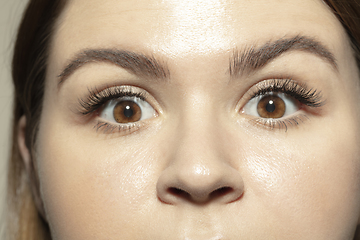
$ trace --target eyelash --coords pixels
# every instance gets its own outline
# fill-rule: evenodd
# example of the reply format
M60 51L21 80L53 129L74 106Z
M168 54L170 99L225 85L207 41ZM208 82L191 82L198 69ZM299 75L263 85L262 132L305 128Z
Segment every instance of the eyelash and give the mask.
M263 96L267 95L271 93L283 93L293 98L303 105L307 106L311 108L319 108L325 104L321 92L312 88L308 88L305 84L300 85L295 81L291 79L270 79L272 80L264 81L257 85L255 90L250 93L249 100L259 96ZM285 129L286 132L289 126L296 126L308 119L308 116L302 114L282 119L282 118L277 119L263 118L256 118L251 120L252 123L271 129L271 130L276 128L281 129Z
M298 101L301 104L313 108L318 108L324 105L325 102L320 92L313 88L309 88L305 85L300 85L292 79L271 79L273 80L264 81L255 86L255 89L249 93L248 101L256 97L267 95L270 93L284 93ZM146 92L140 89L135 91L133 86L120 86L107 87L100 91L97 88L93 89L88 89L89 93L86 98L80 98L79 101L80 106L79 113L84 116L88 116L93 114L97 114L100 109L109 101L114 99L126 97L135 97L147 102ZM249 120L253 123L270 129L285 129L286 132L289 126L295 126L309 118L303 114L282 119L256 118ZM132 123L115 125L104 121L98 121L94 127L97 131L103 129L105 133L111 133L116 130L120 132L129 131L141 128L140 123L136 122Z
M88 89L89 92L87 98L80 98L79 101L80 106L79 113L84 116L89 116L93 114L97 114L100 109L109 101L114 99L126 97L135 97L147 102L146 92L140 89L134 92L134 87L130 86L115 86L113 87L106 87L104 90L100 91L97 88L93 89ZM131 131L140 128L140 123L136 122L132 123L122 124L115 125L104 121L98 121L94 127L97 131L101 129L104 130L104 133L111 133L117 130L118 132Z

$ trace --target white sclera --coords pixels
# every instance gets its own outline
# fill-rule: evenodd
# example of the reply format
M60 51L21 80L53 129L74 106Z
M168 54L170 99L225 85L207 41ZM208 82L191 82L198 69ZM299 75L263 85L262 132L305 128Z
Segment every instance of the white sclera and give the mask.
M139 121L145 120L155 116L155 111L151 105L147 102L137 97L125 97L117 99L111 100L104 106L103 110L100 115L100 117L110 122L115 123L122 124L117 122L116 121L114 117L114 109L116 105L120 102L125 101L131 101L135 103L140 107L141 111L141 117Z
M245 105L243 109L245 114L258 117L262 117L258 114L257 107L259 103L259 102L263 97L271 95L275 95L279 97L284 101L285 105L285 112L283 116L284 117L285 117L294 113L299 110L298 104L297 103L295 99L291 97L284 93L269 93L265 95L261 95L253 98Z

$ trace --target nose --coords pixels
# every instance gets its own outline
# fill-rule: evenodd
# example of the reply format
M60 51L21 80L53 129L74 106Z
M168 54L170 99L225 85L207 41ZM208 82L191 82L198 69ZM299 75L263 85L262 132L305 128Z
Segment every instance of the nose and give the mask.
M159 199L164 203L174 205L187 203L200 204L205 204L210 202L229 203L236 201L243 195L244 187L243 179L239 171L231 163L235 164L227 152L229 144L226 140L222 141L220 136L212 131L198 128L183 132L177 136L178 141L174 143L174 149L167 149L172 152L168 161L168 165L162 172L157 183L157 194Z
M181 166L174 165L164 171L160 177L157 184L157 191L159 199L164 203L173 204L179 204L185 202L191 202L200 204L204 204L210 202L230 203L239 199L243 193L243 181L239 173L234 169L229 166L219 164L218 166L210 166L207 164L192 164L192 166L187 166L184 164Z

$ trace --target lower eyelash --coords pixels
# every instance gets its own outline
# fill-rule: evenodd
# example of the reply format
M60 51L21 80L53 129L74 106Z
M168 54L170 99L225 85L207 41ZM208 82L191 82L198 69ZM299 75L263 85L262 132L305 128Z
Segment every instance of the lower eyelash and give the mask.
M109 134L117 132L126 133L131 133L137 131L139 128L140 130L140 124L136 122L127 124L116 125L109 123L101 121L98 121L96 125L95 124L94 129L96 129L96 131L102 130L104 134Z
M315 89L309 88L303 84L299 84L295 81L291 79L273 79L262 82L256 86L256 90L251 93L249 99L252 99L259 96L264 96L270 93L284 93L291 97L297 101L304 106L311 107L307 110L318 108L324 105L326 101L323 98L321 92ZM295 114L297 115L288 116L281 118L265 118L257 117L250 120L250 123L270 130L277 129L281 129L287 131L289 127L295 127L307 120L310 118L305 114Z
M126 86L106 86L105 90L100 90L96 88L92 89L88 89L88 95L82 98L78 98L79 105L75 112L83 116L86 116L88 120L96 119L96 123L93 127L97 132L101 130L104 134L109 134L118 132L122 134L127 134L135 132L142 127L143 127L143 123L139 122L134 122L123 124L115 124L97 119L103 106L109 101L115 99L126 97L135 97L140 99L146 101L147 97L147 93L143 90L132 86L124 85Z
M303 114L299 115L283 119L262 118L258 118L252 119L250 121L251 123L271 130L276 129L285 129L285 132L287 132L289 126L297 126L307 120L309 120L308 116L307 116Z

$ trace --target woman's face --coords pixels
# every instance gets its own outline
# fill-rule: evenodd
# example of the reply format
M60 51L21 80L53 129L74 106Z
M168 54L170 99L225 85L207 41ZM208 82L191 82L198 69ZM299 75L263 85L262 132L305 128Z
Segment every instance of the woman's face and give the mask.
M359 82L357 68L349 42L341 25L323 2L312 0L273 1L181 0L105 0L70 0L58 21L51 46L43 107L38 136L36 162L42 198L53 238L57 240L126 239L228 239L351 239L356 227L360 212L360 147Z

